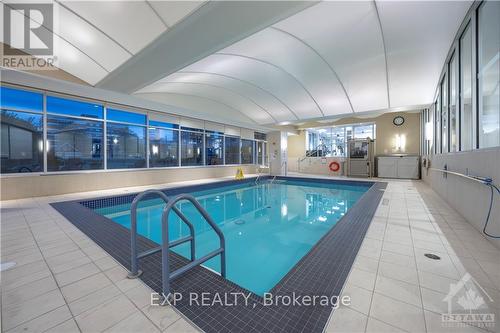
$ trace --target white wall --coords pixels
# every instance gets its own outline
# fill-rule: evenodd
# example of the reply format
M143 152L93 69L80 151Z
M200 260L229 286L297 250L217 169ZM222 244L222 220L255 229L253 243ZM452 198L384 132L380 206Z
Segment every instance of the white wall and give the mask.
M461 177L450 175L444 178L441 172L430 170L422 169L422 179L468 221L473 227L482 232L489 206L490 196L490 191L489 187ZM500 188L500 147L487 149L465 152L444 154L440 155L431 155L431 168L443 169L444 165L447 164L448 170L463 173L486 177L491 177L496 185ZM496 193L494 199L493 206L487 230L490 234L500 235L500 194ZM496 247L500 248L500 239L494 239L487 237Z
M319 157L288 157L288 171L293 172L299 172L303 173L319 175L338 176L345 174L344 168L346 159L342 157L327 157L323 158ZM334 172L329 169L329 165L333 162L339 163L340 167L339 171Z
M56 195L79 192L100 190L134 186L150 185L208 178L224 177L236 175L236 171L239 166L216 166L212 167L197 167L154 169L128 170L120 171L86 172L76 172L61 174L32 175L28 174L0 177L1 200L17 199L31 197ZM241 165L244 174L254 174L256 171L256 165Z

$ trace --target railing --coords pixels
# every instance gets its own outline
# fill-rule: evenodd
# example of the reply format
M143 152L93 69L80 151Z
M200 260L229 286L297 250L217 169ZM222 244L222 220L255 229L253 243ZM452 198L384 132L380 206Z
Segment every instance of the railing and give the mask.
M473 176L466 174L464 174L447 170L447 166L445 164L445 169L429 168L427 169L434 171L441 172L444 174L449 174L464 178L484 184L488 184L492 182L492 179L487 177Z
M317 146L316 147L314 150L308 150L310 151L306 153L304 157L300 158L297 159L297 169L299 173L300 171L301 163L310 157L321 157L319 156L311 156L313 155L317 155L317 153L320 149L321 148L325 148L325 153L327 148L327 147L325 144L321 144Z
M254 183L257 184L262 174L261 170L261 166L258 166L256 172L257 170L257 176Z
M207 212L193 196L188 194L181 194L175 197L171 200L162 192L158 190L147 190L137 195L134 199L131 206L131 270L128 275L128 278L137 278L143 273L138 268L138 260L145 257L161 251L162 253L162 280L163 294L166 298L170 293L170 281L178 277L193 268L218 255L221 257L221 275L226 278L225 239L223 233ZM166 204L162 213L162 242L161 246L137 254L137 208L140 201L148 195L156 195L162 199ZM195 258L195 239L194 226L175 205L177 203L182 200L186 200L192 203L198 211L209 224L219 237L220 247L199 259ZM189 241L191 244L191 259L188 264L170 273L169 262L169 248L177 246ZM176 213L185 224L189 227L190 235L171 242L169 242L169 234L168 229L169 215L172 210Z
M284 167L285 172L284 173L285 176L287 176L287 161L285 160L280 164L280 168L282 171ZM277 175L275 175L270 182L271 185L276 179Z
M145 257L153 254L162 251L162 246L157 247L143 252L139 254L137 252L137 208L140 201L147 196L156 195L162 199L168 205L169 199L162 191L151 189L151 190L147 190L137 195L134 199L131 205L131 270L128 275L128 278L138 278L142 273L142 271L138 270L138 260ZM195 239L194 228L191 222L186 218L184 214L177 209L177 207L173 207L174 211L189 228L190 232L190 236L179 239L168 244L168 247L174 247L189 241L191 242L191 261L195 261Z
M221 266L221 273L222 277L226 278L225 242L225 239L223 233L207 212L193 196L188 194L180 194L168 202L163 211L162 216L162 284L163 294L168 297L170 293L170 281L175 279L186 272L195 267L220 254ZM186 265L170 273L168 248L170 247L168 241L168 226L170 211L174 210L177 214L175 204L182 200L186 200L192 203L198 211L209 224L219 237L219 248L198 259L192 257L192 261Z

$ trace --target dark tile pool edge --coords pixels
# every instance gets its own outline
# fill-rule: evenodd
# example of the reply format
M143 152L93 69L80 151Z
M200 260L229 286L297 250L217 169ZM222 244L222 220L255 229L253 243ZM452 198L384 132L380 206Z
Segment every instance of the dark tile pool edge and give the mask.
M339 296L345 283L366 233L378 207L387 184L386 182L373 182L362 180L346 181L341 179L339 183L350 185L357 185L361 183L371 186L347 213L337 222L335 226L318 241L311 249L282 279L270 292L274 294L292 294L295 290L300 290L307 295L318 295ZM322 307L316 309L316 313L307 318L301 331L312 332L322 332L333 309ZM318 183L329 179L316 179ZM282 180L293 177L277 177Z
M321 179L294 177L277 177L277 179L287 179L355 185L362 183L372 186L346 214L290 271L270 292L275 296L291 295L295 293L301 295L316 295L339 296L370 223L385 189L387 183L379 182ZM208 332L234 332L238 331L281 332L321 332L326 324L332 310L331 306L263 306L261 296L251 294L249 307L243 304L230 307L217 305L209 307L189 305L187 301L176 304L176 308L198 327ZM98 214L80 203L92 200L76 200L64 202L51 203L51 205L125 267L130 268L130 233L128 229ZM198 267L172 283L172 291L184 293L195 292L222 293L241 292L248 295L248 291L202 267ZM161 292L161 254L156 254L140 261L140 266L145 272L140 278L156 292ZM164 189L171 195L177 191L183 192L238 183L230 180L197 185ZM139 235L138 240L139 251L154 248L157 244ZM173 270L185 264L187 260L171 252L170 256ZM136 193L119 196L112 196L97 198L102 199L134 196ZM255 180L250 178L247 182Z

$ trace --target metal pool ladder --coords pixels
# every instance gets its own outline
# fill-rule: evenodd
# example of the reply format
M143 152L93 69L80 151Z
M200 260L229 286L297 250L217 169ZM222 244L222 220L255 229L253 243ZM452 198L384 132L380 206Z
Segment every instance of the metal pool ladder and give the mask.
M146 190L135 197L131 206L131 270L128 275L129 278L137 278L143 273L138 268L138 260L145 257L161 251L162 253L162 287L164 296L168 297L170 293L170 281L175 279L193 268L220 254L221 264L221 274L225 279L226 275L225 246L225 239L223 233L207 212L193 196L188 194L181 194L175 197L171 200L162 192L158 190ZM140 201L148 195L158 195L166 204L162 213L162 242L161 246L145 251L141 253L137 253L137 207ZM195 239L194 226L180 210L174 204L184 200L191 202L198 211L209 224L219 237L219 248L198 259L195 256ZM170 273L169 262L169 248L177 246L190 241L191 249L191 259L188 264ZM172 209L189 228L190 232L190 236L181 238L172 242L168 242L168 228L169 214Z

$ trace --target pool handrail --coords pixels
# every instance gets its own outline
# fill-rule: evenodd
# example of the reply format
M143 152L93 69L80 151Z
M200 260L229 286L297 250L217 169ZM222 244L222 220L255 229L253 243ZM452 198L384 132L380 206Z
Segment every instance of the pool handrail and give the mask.
M206 210L205 210L194 196L184 193L186 194L180 194L168 201L167 205L164 207L162 215L162 289L164 297L168 297L170 294L170 281L175 279L186 272L193 268L218 255L220 255L221 265L221 276L225 278L226 276L225 240L224 234L213 220ZM202 216L209 224L219 237L219 248L198 259L191 261L186 265L170 273L168 247L168 223L170 210L175 210L175 204L184 200L191 202Z
M169 203L169 198L164 192L154 189L149 189L138 194L131 203L131 225L130 229L131 235L131 268L127 278L138 278L142 273L142 271L138 270L138 260L145 257L153 254L162 251L162 245L145 251L138 254L137 251L137 208L140 201L149 195L156 195L160 198L167 204ZM189 241L191 246L191 262L195 261L195 238L194 227L192 224L178 208L174 206L172 209L188 227L190 231L190 236L182 238L172 242L168 243L168 248L174 247Z

